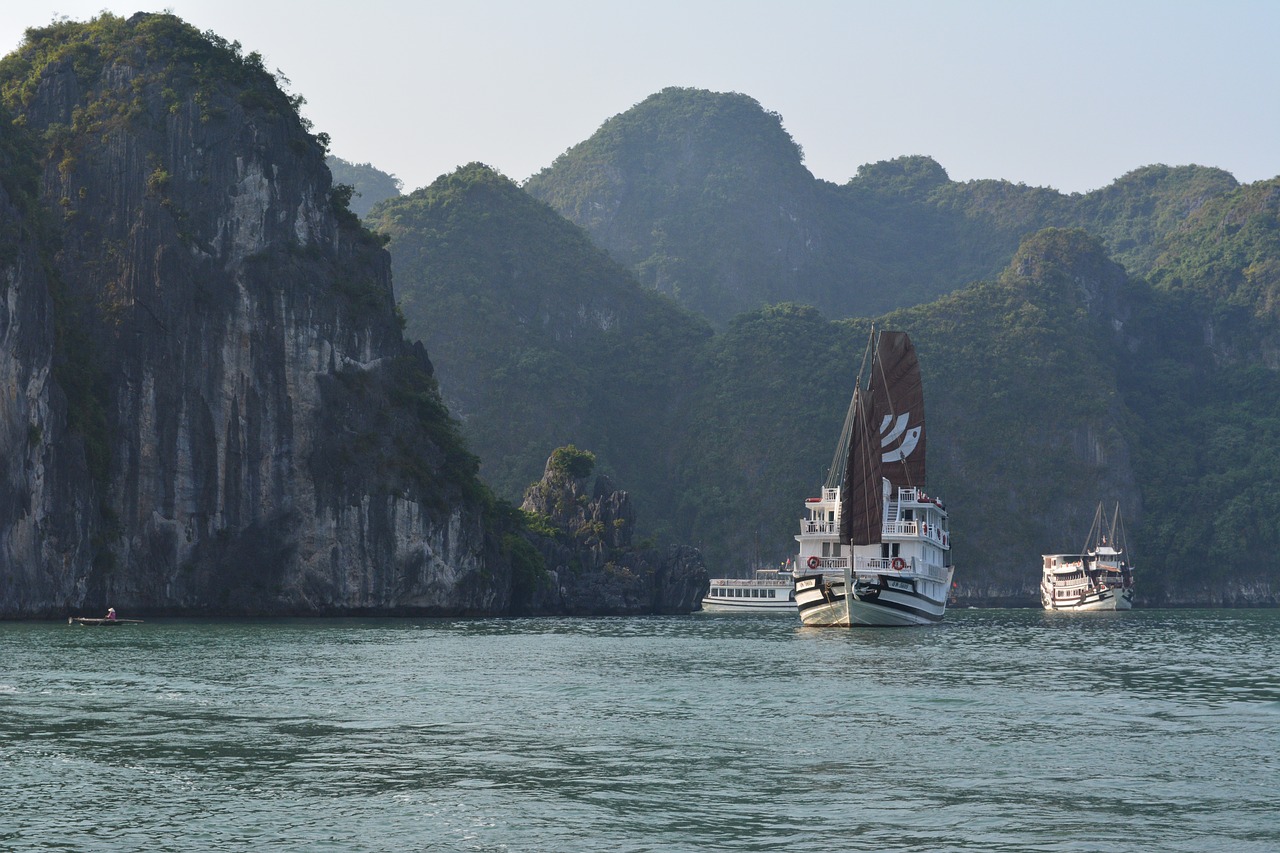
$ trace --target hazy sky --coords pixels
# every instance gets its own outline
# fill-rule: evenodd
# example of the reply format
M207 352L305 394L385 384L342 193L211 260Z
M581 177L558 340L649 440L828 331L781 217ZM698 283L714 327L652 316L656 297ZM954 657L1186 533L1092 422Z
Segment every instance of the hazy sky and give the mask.
M0 53L16 48L25 28L63 17L84 21L100 12L168 11L264 55L267 68L281 70L307 102L303 113L332 138L332 153L397 174L410 191L469 161L482 161L520 182L593 133L606 119L671 85L746 93L777 114L806 154L806 165L819 178L843 183L863 164L910 154L932 155L955 180L998 178L1070 192L1094 190L1138 167L1155 163L1217 165L1245 183L1280 176L1280 1L1130 2L1123 0L784 0L649 0L642 2L435 0L170 0L156 7L116 0L4 0L0 15Z

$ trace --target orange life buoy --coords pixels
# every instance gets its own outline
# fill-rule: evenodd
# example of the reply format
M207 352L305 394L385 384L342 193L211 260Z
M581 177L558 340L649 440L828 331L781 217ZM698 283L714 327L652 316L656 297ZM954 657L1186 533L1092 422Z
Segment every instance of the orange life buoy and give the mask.
M810 557L807 562L808 569L816 569L820 564L820 559L816 555Z
M892 561L892 566L895 571L902 571L905 567L906 564L904 559L900 557L894 557Z

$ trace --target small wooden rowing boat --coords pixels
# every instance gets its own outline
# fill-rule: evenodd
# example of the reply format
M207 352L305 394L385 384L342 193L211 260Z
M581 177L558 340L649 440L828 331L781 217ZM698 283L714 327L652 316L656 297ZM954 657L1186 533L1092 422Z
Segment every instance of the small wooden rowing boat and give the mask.
M68 617L68 625L74 624L89 627L112 626L126 624L142 624L142 620L124 619L90 618L92 617Z

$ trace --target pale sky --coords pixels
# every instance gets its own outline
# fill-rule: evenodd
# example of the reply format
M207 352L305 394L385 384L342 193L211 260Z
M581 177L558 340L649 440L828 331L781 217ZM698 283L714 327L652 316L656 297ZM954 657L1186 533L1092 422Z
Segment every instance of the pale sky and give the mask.
M1102 187L1135 168L1155 164L1220 166L1245 183L1280 176L1280 3L1275 0L787 0L524 0L309 0L173 0L151 7L134 0L4 0L0 12L0 53L17 47L24 29L64 17L83 21L101 12L170 11L264 56L267 68L284 72L317 131L330 133L332 153L354 162L368 162L401 178L408 192L470 161L481 161L520 182L590 135L607 119L672 85L745 93L780 115L816 177L843 184L862 164L919 153L936 158L954 180L997 178L1076 193Z

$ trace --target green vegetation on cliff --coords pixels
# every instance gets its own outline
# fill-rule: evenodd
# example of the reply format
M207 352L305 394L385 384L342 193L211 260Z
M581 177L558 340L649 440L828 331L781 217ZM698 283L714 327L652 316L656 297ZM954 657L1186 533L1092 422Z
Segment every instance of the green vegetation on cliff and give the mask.
M1028 594L1040 550L1078 547L1096 499L1121 500L1135 520L1137 560L1151 571L1150 593L1180 600L1268 600L1274 580L1243 594L1250 578L1274 576L1273 542L1280 532L1266 521L1266 484L1280 476L1272 457L1275 381L1280 365L1280 191L1275 180L1242 187L1222 169L1147 165L1092 193L1071 195L998 180L955 182L929 157L912 156L866 165L841 187L812 179L776 117L741 95L667 89L604 123L599 131L530 180L525 188L577 223L648 286L666 290L725 331L710 344L694 400L697 427L677 450L682 510L674 527L739 565L769 540L785 555L799 504L779 523L772 493L794 490L796 465L823 469L804 478L818 483L828 458L813 448L774 468L779 456L804 445L821 418L794 389L805 383L838 415L849 392L825 381L822 351L849 350L868 317L912 332L921 353L932 416L931 468L955 513L961 578L992 599ZM1232 557L1229 586L1190 582L1198 566L1223 564L1214 549ZM814 304L821 312L799 333L800 309L765 307L781 302ZM655 269L680 269L679 287L650 273ZM776 213L785 212L791 228L770 230ZM794 339L800 333L813 338L812 352ZM754 279L729 259L747 259ZM772 135L746 132L769 123Z
M642 284L668 294L719 325L741 310L786 298L810 264L816 197L799 148L784 129L777 114L765 112L756 101L744 95L718 95L693 89L668 88L605 123L591 139L577 145L525 184L526 190L587 230L600 245L631 270Z
M527 182L524 188L582 227L645 285L664 291L723 329L735 314L780 302L811 303L829 317L868 316L931 301L977 280L991 280L1004 268L1025 236L1046 227L1081 227L1103 240L1112 256L1138 275L1153 267L1163 242L1207 202L1230 192L1237 184L1229 174L1211 168L1151 166L1129 173L1109 187L1081 196L997 180L952 182L942 166L926 156L906 156L863 166L840 187L814 178L803 166L800 149L782 127L781 119L745 95L676 88L663 90L615 117Z
M84 106L72 113L70 126L50 129L74 134L105 129L113 120L138 120L151 114L155 105L147 102L143 90L148 82L163 84L163 105L174 112L181 107L180 93L193 89L204 120L214 120L224 115L211 103L215 87L236 87L241 105L263 108L281 115L292 115L303 101L299 96L284 96L277 84L281 81L266 71L260 53L243 54L239 42L229 42L212 32L202 33L171 14L139 14L127 19L106 12L88 22L63 21L26 30L24 44L0 61L0 96L15 113L31 106L39 91L42 79L51 65L70 70L79 89L107 96L107 90L98 88L103 68L118 65L135 68L149 67L154 78L134 78L134 98L123 100L113 96L86 99Z
M642 288L577 229L501 175L480 164L470 164L424 188L376 206L368 222L390 236L395 285L408 336L428 344L448 406L460 419L469 443L481 457L484 476L500 494L514 498L539 475L550 450L569 443L595 448L602 466L645 497L641 503L670 501L672 484L652 461L663 457L681 429L697 353L710 333L708 328L663 297Z
M80 515L75 533L36 518L37 566L19 567L33 580L15 592L7 566L0 567L0 613L46 612L111 598L140 610L308 613L366 611L505 612L510 604L513 551L502 542L522 529L520 515L505 512L477 477L478 464L445 406L425 351L403 340L383 244L348 208L350 189L333 186L324 161L326 141L298 112L302 99L283 92L284 78L265 72L261 57L167 14L138 14L124 19L106 13L85 24L63 22L29 30L24 44L0 62L0 98L17 119L5 125L5 144L23 136L36 153L0 180L33 198L46 216L21 219L25 227L49 221L45 276L53 299L26 302L54 315L21 317L23 372L39 371L52 355L54 383L33 384L31 406L61 430L60 389L67 398L66 424L84 438L90 476L68 462L78 449L73 442L48 442L43 483L29 482L0 511L0 540L33 513L33 500L82 505L97 497L97 516ZM34 447L47 433L33 420L17 425ZM450 582L439 582L440 564L448 564Z
M961 592L987 601L1030 602L1040 552L1079 548L1097 500L1119 501L1132 520L1136 559L1150 570L1149 595L1174 600L1240 516L1268 530L1252 507L1265 507L1257 470L1274 471L1270 442L1238 447L1228 471L1215 469L1211 448L1233 447L1253 430L1272 436L1274 372L1222 363L1241 339L1206 343L1204 331L1237 315L1214 306L1223 282L1236 281L1232 298L1248 318L1266 313L1272 225L1264 191L1231 190L1209 180L1223 195L1204 204L1201 216L1174 217L1151 283L1128 275L1100 236L1079 228L1046 228L1021 241L999 274L934 300L880 316L876 325L909 330L921 354L930 416L930 491L943 495L954 514ZM740 315L722 332L686 352L684 402L657 446L632 435L628 465L650 471L633 489L665 535L703 547L709 564L733 571L787 557L803 501L826 477L869 320L828 320L813 308L785 303ZM453 300L455 287L477 301L515 278L506 269L483 270L472 258L496 259L526 244L494 204L529 210L505 181L482 169L454 188L492 181L507 192L490 198L480 228L420 240L425 230L401 230L391 244L393 256L434 257L431 275L397 273L403 299L420 297L415 281L428 280ZM859 192L899 198L956 192L928 160L916 159L863 170ZM983 188L987 218L1012 235L1020 215L1036 221L1055 194L994 184ZM590 351L575 351L546 394L588 375L599 395L627 396L613 369L598 370L609 350L595 340ZM440 333L422 329L439 363L450 362L459 329L492 318L455 302L438 305ZM554 423L579 442L612 413L607 409L546 410L533 432ZM1203 175L1194 169L1165 171L1152 177L1165 198L1187 198ZM1274 535L1251 532L1225 550L1256 566ZM474 373L467 386L476 399L493 393L486 416L507 429L499 404L508 399ZM506 360L491 367L510 387L529 386L528 362ZM582 247L575 240L573 254L539 297L552 300ZM521 331L532 340L554 340L553 324ZM642 417L614 427L649 432L652 423ZM461 195L429 194L440 205L461 204ZM466 360L486 357L467 343ZM1213 594L1199 587L1186 601ZM1140 242L1129 257L1150 254ZM493 305L519 299L510 291Z

